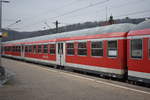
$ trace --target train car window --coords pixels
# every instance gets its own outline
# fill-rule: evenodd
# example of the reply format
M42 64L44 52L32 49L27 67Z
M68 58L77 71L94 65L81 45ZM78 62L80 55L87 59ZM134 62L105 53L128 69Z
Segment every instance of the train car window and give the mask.
M95 42L91 42L91 55L94 56L103 56L103 48L102 41L97 41Z
M58 43L58 54L60 54L60 51L61 47L60 43Z
M6 50L7 51L9 51L9 47L7 45Z
M17 52L20 52L20 46L17 46Z
M63 43L58 43L58 54L61 54L59 53L63 54Z
M15 46L15 52L18 52L18 46Z
M32 46L30 45L28 49L29 52L32 52Z
M20 46L17 46L17 52L20 52L21 50Z
M63 54L63 43L61 43L61 50L62 52L61 53Z
M12 53L12 46L10 46L10 50Z
M107 52L108 57L117 57L118 52L117 47L117 40L113 40L115 41L108 41L108 45Z
M12 46L12 52L14 52L14 46Z
M14 52L16 52L16 46L14 46Z
M130 42L131 46L131 51L130 54L131 52L131 57L134 58L142 58L142 39L135 39L131 40L131 44Z
M8 51L7 48L7 46L3 48L5 49L3 50Z
M13 46L13 52L15 52L15 46Z
M13 52L15 52L15 46L13 46Z
M20 51L19 50L17 45L15 49L16 49L16 52Z
M8 52L7 51L7 46L5 46L4 49L4 51Z
M28 50L28 46L25 46L25 51L27 54Z
M16 52L19 52L19 46L16 46Z
M148 43L149 47L148 45L149 51L148 49L149 53L149 59L150 57L150 39L149 39Z
M55 44L50 44L50 54L55 54Z
M48 45L44 45L43 49L43 53L48 53Z
M12 45L12 52L14 52L14 47Z
M10 47L8 45L8 50L6 51L10 51Z
M9 51L9 45L7 48L7 51Z
M16 52L16 46L14 46L14 52Z
M15 52L19 51L18 50L18 46L15 46Z
M79 42L78 45L78 55L86 56L87 54L87 49L86 42Z
M67 43L67 55L74 55L74 43Z
M36 53L36 45L33 45L33 53Z
M5 47L5 51L8 51L8 47Z
M10 46L10 52L12 52L12 46Z
M36 52L41 53L42 51L42 45L38 45L38 51Z
M4 51L6 51L6 45L4 48Z

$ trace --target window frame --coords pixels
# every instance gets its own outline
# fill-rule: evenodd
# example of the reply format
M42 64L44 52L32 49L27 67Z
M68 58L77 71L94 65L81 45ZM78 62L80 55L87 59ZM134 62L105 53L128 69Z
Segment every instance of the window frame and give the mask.
M15 52L15 46L13 46L13 52Z
M21 46L19 44L18 46L17 50L18 48L17 52L21 52Z
M51 44L49 44L49 54L51 55L55 55L56 53L56 48L56 44L55 43L51 43ZM52 49L51 48L51 46L50 45L54 45L54 48ZM51 53L51 50L55 50L53 51L55 51L54 53Z
M36 47L38 46L35 44L33 44L32 47L32 53L36 54L37 52L36 53L37 49Z
M66 55L69 56L74 56L75 54L75 43L73 42L67 42L66 45ZM72 54L68 54L68 49L70 49L74 51L74 53ZM73 44L73 48L67 48L67 44Z
M14 49L16 53L17 51L17 46L14 46Z
M107 57L110 58L117 58L118 56L118 40L107 40ZM116 41L117 43L117 49L116 47L117 51L117 55L115 56L109 56L108 53L109 48L108 47L108 42L112 42L110 41Z
M4 49L5 52L9 52L7 50L7 46L5 46Z
M16 52L19 52L19 46L16 46Z
M130 54L129 54L131 59L133 59L142 60L143 58L143 38L136 38L128 40L130 41L130 45L129 43L130 47ZM132 51L131 40L137 40L138 39L142 40L142 57L140 58L133 58L132 55Z
M25 45L25 53L29 53L29 46L27 45Z
M37 46L37 53L40 54L42 53L42 46L43 45L39 44ZM39 45L41 47L39 50ZM40 50L40 52L38 51Z
M103 43L104 45L103 40L98 40L96 41L91 41L90 46L91 46L90 50L91 48L91 57L103 57L104 55L104 47ZM102 49L102 51L103 55L101 56L93 56L92 53L92 49L97 49L101 50ZM102 48L96 48L92 48L92 42L102 42Z
M87 41L78 41L77 44L77 55L80 56L88 56L88 47L87 49L88 45L87 47ZM79 43L86 43L86 49L85 47L86 51L86 55L79 55L78 49L79 51L79 49L83 49L84 48L79 48Z
M148 57L150 61L150 37L148 40Z
M28 51L29 53L33 53L33 45L27 45L29 46Z
M43 52L42 53L47 54L49 54L48 48L48 44L43 44ZM45 49L44 46L47 46L47 52L45 53Z

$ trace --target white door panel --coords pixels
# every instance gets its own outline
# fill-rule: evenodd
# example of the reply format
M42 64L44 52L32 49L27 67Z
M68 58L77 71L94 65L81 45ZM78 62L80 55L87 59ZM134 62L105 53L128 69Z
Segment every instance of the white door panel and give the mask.
M65 63L65 43L63 42L58 42L56 46L56 50L57 58L57 64L63 66Z

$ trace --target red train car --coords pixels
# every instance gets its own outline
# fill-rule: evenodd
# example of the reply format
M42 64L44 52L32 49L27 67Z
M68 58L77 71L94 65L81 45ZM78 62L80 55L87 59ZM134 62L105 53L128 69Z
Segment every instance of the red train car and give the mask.
M6 44L4 47L4 51L3 54L8 55L17 56L15 57L20 57L21 55L21 47L22 46L18 45L13 44L15 45L10 44Z
M128 33L127 40L127 49L128 55L127 59L128 71L128 79L130 80L141 81L139 82L149 83L150 85L150 20L143 22L139 24Z
M56 66L69 68L86 71L94 73L99 73L99 74L123 79L128 77L129 80L138 81L150 84L150 20L149 20L134 26L136 25L130 24L117 24L101 27L92 28L81 30L50 35L18 40L5 42L3 44L4 48L3 52L3 56L11 57L15 58L33 62L54 65Z
M116 24L107 26L92 28L77 31L60 33L58 34L49 35L26 39L19 40L6 42L3 44L8 48L7 44L14 45L16 45L11 47L12 48L13 48L17 45L20 45L21 50L20 51L20 59L42 63L52 64L62 66L69 67L75 69L87 71L89 71L93 73L99 73L102 75L106 75L112 77L122 78L125 77L127 70L127 54L126 50L127 42L126 38L128 33L134 25L133 24L129 24L125 23L127 24ZM11 56L16 57L15 53L14 55L14 50L9 50L11 51L7 53L5 49L5 56Z

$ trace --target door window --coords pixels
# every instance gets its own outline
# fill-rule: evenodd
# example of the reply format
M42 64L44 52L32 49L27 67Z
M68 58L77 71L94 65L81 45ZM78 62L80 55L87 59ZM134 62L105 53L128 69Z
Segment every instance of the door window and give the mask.
M117 57L118 52L117 47L117 40L113 40L115 41L108 41L108 46L107 50L108 52L107 53L108 57Z
M55 44L50 44L50 54L55 54Z
M94 56L103 56L103 48L102 41L97 41L99 42L95 41L97 42L91 42L91 55Z
M131 57L134 58L142 58L142 39L135 39L131 40Z
M63 54L63 43L58 43L58 54Z
M74 43L67 43L67 55L74 55Z
M78 45L78 55L86 56L87 54L87 49L86 42L79 42Z

